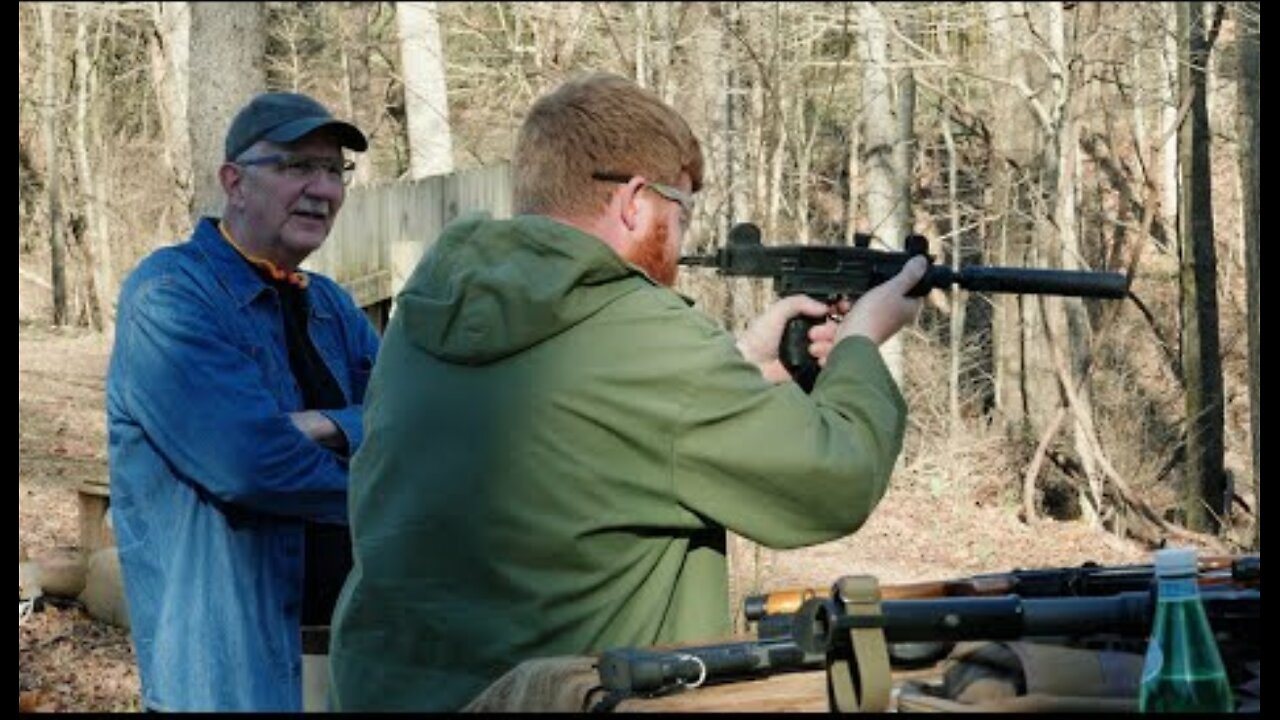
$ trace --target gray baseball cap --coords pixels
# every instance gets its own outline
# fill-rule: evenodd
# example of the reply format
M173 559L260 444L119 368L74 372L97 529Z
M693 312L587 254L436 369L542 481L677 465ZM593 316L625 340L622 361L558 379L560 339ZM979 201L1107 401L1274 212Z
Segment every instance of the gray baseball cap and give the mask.
M279 143L293 142L320 128L329 127L335 130L337 139L342 146L360 152L366 151L368 144L365 135L352 124L335 119L325 107L313 98L299 93L272 92L258 95L234 117L225 140L225 160L232 161L256 142L263 140Z

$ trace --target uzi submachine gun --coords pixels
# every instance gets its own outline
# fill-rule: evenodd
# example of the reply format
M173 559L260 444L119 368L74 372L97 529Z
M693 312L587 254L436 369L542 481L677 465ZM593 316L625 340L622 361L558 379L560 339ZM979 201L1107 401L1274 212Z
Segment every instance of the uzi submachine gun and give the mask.
M714 267L721 275L772 278L775 292L781 297L802 293L829 304L842 297L855 301L873 287L895 276L907 261L920 254L931 263L924 278L907 294L921 297L934 288L949 289L953 284L970 291L1123 299L1128 295L1129 281L1124 273L1005 267L970 266L957 270L933 263L925 236L913 234L906 238L903 252L870 249L871 235L856 234L854 246L810 245L763 245L759 228L751 223L739 223L730 232L727 245L707 255L682 256L680 265ZM808 351L808 330L823 320L800 316L789 319L779 349L780 360L805 392L811 391L820 367Z

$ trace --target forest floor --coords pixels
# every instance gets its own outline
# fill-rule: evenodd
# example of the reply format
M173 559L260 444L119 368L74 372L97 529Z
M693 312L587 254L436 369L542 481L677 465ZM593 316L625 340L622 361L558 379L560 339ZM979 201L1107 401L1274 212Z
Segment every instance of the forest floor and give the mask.
M1043 521L1032 528L1019 520L1013 505L973 499L962 487L941 490L917 483L894 484L862 530L845 539L801 550L752 552L751 578L737 577L735 595L757 588L774 589L799 585L827 585L839 575L869 572L884 582L931 580L1017 568L1077 565L1089 560L1105 563L1143 562L1150 554L1146 548L1077 522ZM94 333L19 323L19 549L33 558L78 543L77 486L84 479L104 480L107 475L104 388L110 341ZM52 604L19 620L19 707L25 700L32 709L66 711L134 711L139 709L139 679L127 632L92 618L75 603L59 607Z
M19 323L19 551L34 559L79 543L77 486L84 480L105 480L107 474L104 387L109 341L97 334L74 330L62 331ZM19 679L20 709L59 711L131 711L139 709L139 677L126 631L91 618L79 604L45 603L42 609L19 619Z

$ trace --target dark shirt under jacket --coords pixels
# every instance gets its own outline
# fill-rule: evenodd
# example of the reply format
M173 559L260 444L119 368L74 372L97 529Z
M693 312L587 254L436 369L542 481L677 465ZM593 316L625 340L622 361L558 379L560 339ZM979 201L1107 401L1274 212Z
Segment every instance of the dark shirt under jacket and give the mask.
M306 290L286 280L276 280L260 270L264 278L277 290L282 306L285 334L291 370L302 391L305 410L343 408L348 403L342 391L311 341L308 332L309 304ZM303 626L328 626L339 592L353 563L347 526L307 522L305 530L304 588L301 621Z

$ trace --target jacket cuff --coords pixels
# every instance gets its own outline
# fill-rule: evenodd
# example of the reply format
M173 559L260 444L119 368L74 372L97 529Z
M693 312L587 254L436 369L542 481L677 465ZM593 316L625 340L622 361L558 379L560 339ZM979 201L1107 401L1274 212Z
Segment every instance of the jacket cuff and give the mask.
M833 389L843 384L850 384L855 387L875 386L885 388L893 404L905 413L906 403L897 382L886 364L877 344L865 336L855 335L843 339L833 348L822 371L818 376L814 389L815 394L828 386Z
M345 436L347 441L347 457L353 456L358 449L363 440L362 423L362 405L354 405L339 409L324 409L319 411L333 422Z

